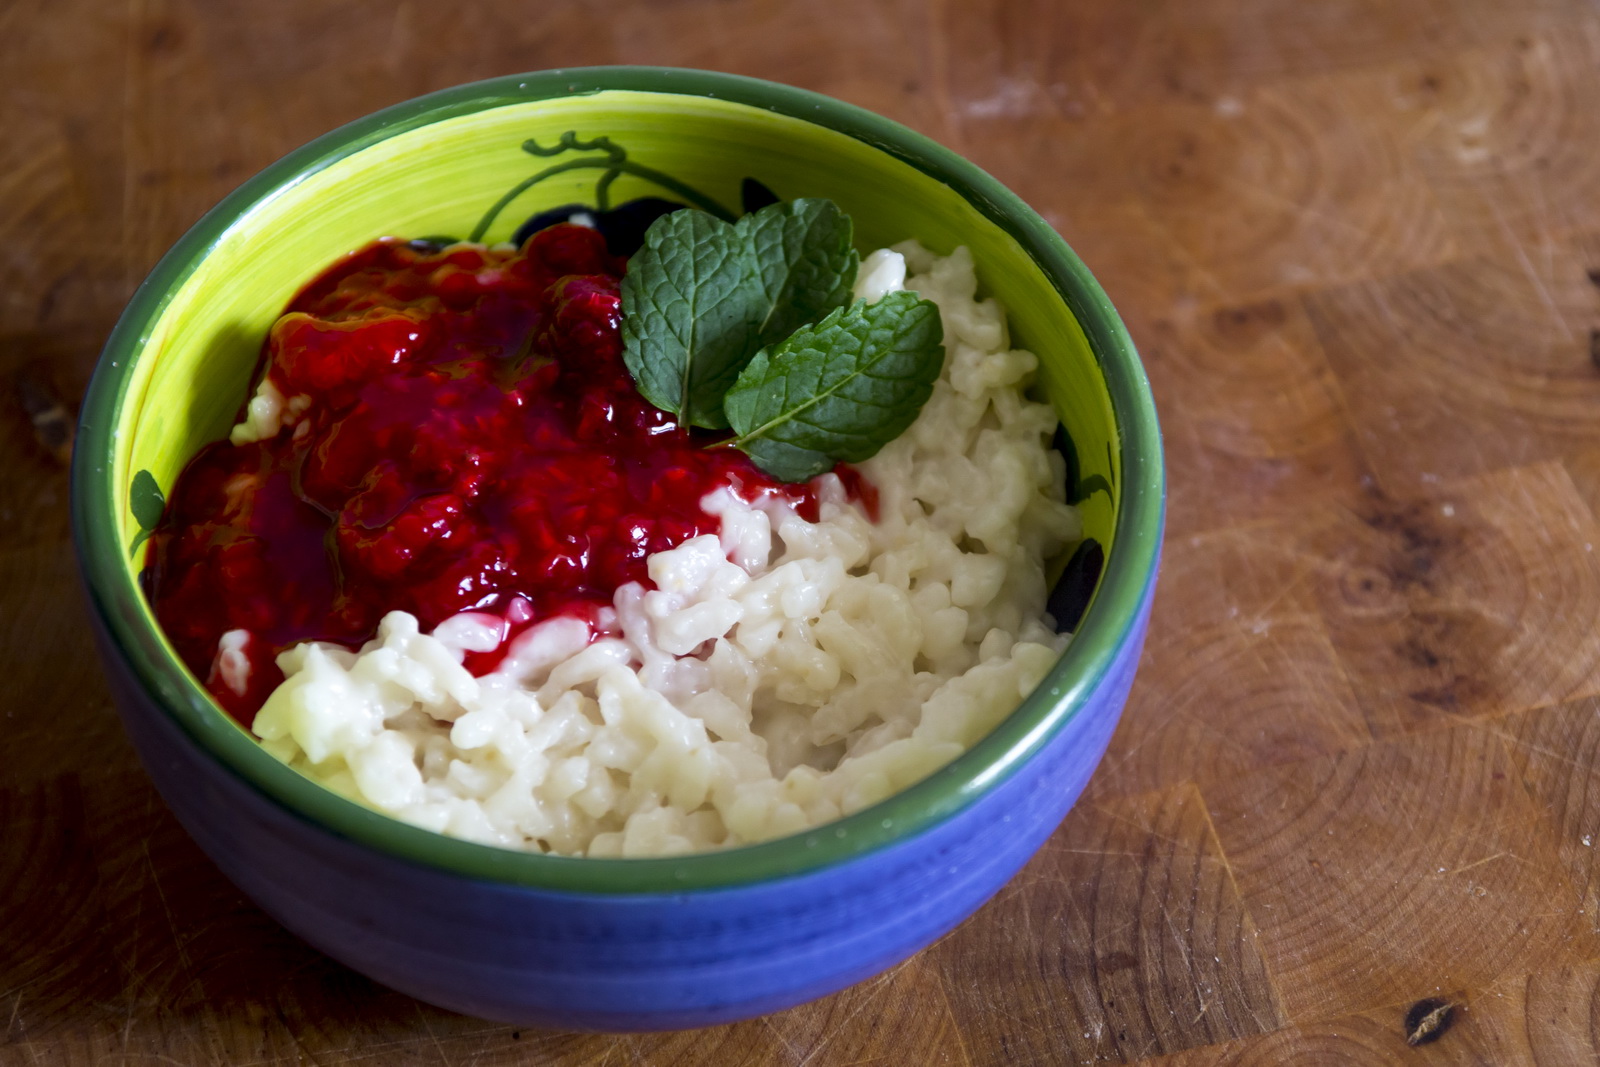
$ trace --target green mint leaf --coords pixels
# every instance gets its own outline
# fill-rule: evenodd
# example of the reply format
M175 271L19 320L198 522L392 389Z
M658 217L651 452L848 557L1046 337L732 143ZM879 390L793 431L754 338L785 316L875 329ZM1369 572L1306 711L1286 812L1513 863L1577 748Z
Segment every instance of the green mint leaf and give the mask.
M728 427L721 398L756 352L849 302L858 267L851 221L830 200L806 199L770 205L730 225L700 211L680 211L661 217L647 231L643 247L630 260L622 286L624 359L643 397L678 417L680 423L715 429Z
M832 467L837 460L856 462L870 458L909 427L930 395L944 364L942 325L936 305L901 290L871 305L861 302L834 311L816 325L801 328L780 344L757 353L724 398L728 421L738 436L732 441L768 473L786 481L802 481Z
M776 203L744 217L736 225L743 235L760 276L766 305L760 331L760 345L767 346L783 340L801 326L818 321L831 311L850 303L860 259L853 245L853 222L829 199L800 199L787 203Z
M727 427L720 400L758 345L763 292L744 242L734 227L700 211L684 210L661 216L647 231L643 247L631 258L622 285L624 360L642 395L654 405L677 416L680 423L717 429Z

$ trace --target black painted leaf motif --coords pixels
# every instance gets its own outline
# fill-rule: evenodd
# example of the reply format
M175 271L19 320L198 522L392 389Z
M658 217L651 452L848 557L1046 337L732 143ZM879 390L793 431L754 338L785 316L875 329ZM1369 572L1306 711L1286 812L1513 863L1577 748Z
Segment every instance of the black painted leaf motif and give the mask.
M1105 562L1104 550L1094 538L1087 538L1077 546L1048 598L1046 609L1056 621L1057 631L1063 633L1075 631L1092 597Z
M1081 503L1097 492L1102 492L1112 495L1112 487L1105 477L1096 473L1084 478L1078 483L1076 495L1069 501L1074 504Z
M142 528L146 530L152 530L159 525L165 509L165 498L152 474L147 470L139 470L134 476L130 490L130 504L132 512Z
M780 198L767 186L753 177L745 177L741 184L741 202L744 213L749 214L778 202Z
M160 523L165 509L165 498L150 471L142 469L135 474L130 487L130 508L141 529L130 546L130 556L134 554Z
M1062 424L1057 423L1052 439L1052 446L1065 460L1064 499L1069 503L1076 503L1079 498L1076 494L1080 470L1080 464L1075 443Z
M434 254L451 245L458 243L461 239L446 235L430 235L413 239L407 242L410 248L422 254Z
M1113 484L1100 474L1082 476L1081 463L1075 442L1063 426L1058 424L1052 439L1052 447L1063 456L1066 466L1064 485L1066 502L1076 505L1081 503L1098 491L1113 495ZM1108 464L1112 461L1108 444L1107 452ZM1111 469L1114 477L1115 469L1113 465Z

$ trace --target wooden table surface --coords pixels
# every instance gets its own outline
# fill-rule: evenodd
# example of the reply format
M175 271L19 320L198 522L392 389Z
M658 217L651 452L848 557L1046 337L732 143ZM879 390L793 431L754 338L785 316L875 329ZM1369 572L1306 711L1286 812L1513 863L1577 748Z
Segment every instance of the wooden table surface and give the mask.
M6 664L0 725L0 1062L22 1064L966 1064L1587 1063L1600 1059L1600 565L1600 7L1583 0L998 0L397 3L8 0L0 10L0 627ZM531 69L617 61L709 67L788 81L879 110L963 152L1032 202L1099 274L1143 351L1163 418L1172 486L1165 563L1143 669L1102 770L1050 843L994 901L948 938L885 976L784 1014L705 1032L617 1037L526 1031L451 1015L379 987L310 951L243 900L188 840L153 793L116 721L87 636L69 541L66 470L29 422L53 393L74 411L100 345L136 284L185 228L236 184L295 145L371 110L454 82ZM1406 1018L1434 1041L1408 1048Z

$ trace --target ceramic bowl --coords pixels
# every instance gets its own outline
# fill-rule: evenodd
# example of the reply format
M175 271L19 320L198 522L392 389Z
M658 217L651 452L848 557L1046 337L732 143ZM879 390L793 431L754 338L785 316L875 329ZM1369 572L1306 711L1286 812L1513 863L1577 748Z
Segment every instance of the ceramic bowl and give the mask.
M383 110L316 140L256 175L201 219L141 285L107 344L82 410L72 488L76 544L99 646L125 725L157 786L184 826L229 878L279 922L322 951L382 983L438 1005L499 1021L601 1030L680 1029L757 1015L824 995L888 968L951 930L1001 887L1053 831L1095 769L1125 701L1143 641L1164 522L1164 478L1156 414L1134 346L1101 289L1063 240L1004 186L936 143L871 113L810 92L734 76L672 69L603 68L532 73L461 86ZM164 639L139 588L143 533L159 516L160 496L198 447L225 434L246 392L265 331L300 284L338 256L378 236L468 233L502 194L546 164L523 151L524 141L552 144L568 131L624 145L632 161L673 175L724 204L738 205L741 179L751 175L783 196L830 196L854 217L862 250L914 236L939 252L970 246L984 287L1007 305L1016 342L1041 356L1040 388L1068 427L1074 487L1089 532L1106 550L1105 565L1074 641L1043 684L985 740L930 778L871 808L809 833L719 853L667 859L603 860L528 855L443 837L393 820L323 789L273 759L213 704ZM529 189L498 218L486 238L501 241L534 210L593 197L596 171L573 168ZM625 174L612 187L616 200L663 192L649 180Z

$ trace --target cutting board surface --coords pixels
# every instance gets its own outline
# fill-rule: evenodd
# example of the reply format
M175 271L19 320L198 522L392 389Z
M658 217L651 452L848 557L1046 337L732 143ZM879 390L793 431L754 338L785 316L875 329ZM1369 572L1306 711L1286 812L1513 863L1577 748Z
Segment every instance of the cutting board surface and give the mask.
M1585 1063L1600 1060L1600 700L1600 9L1582 0L1080 0L1002 0L476 4L27 0L0 8L0 559L0 1064L968 1064ZM1144 665L1120 729L1089 791L1036 859L969 923L894 971L823 1001L739 1025L695 1033L614 1037L520 1030L452 1015L376 986L305 947L246 902L193 846L151 790L119 728L91 649L74 573L53 403L73 414L101 343L136 284L189 224L246 177L305 140L375 109L442 86L520 70L602 63L695 65L787 81L883 112L968 155L1036 206L1099 275L1143 352L1164 423L1171 488L1166 556Z

